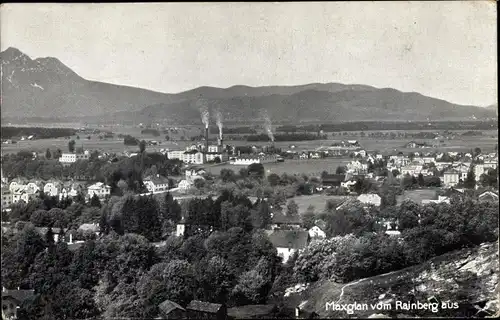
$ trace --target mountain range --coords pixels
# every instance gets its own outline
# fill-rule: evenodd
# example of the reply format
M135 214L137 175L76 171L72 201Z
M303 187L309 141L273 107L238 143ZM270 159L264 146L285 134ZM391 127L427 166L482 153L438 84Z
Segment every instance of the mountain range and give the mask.
M227 88L203 87L175 94L161 93L149 90L94 81L84 79L56 58L51 57L32 59L17 49L11 47L0 53L1 69L1 103L2 119L37 117L59 119L76 119L91 122L110 121L115 122L138 121L142 122L161 121L171 123L201 123L200 106L204 105L210 109L219 109L226 122L249 123L260 118L265 110L273 122L289 123L314 122L333 122L375 120L385 121L430 120L483 120L497 118L497 108L458 105L412 92L403 92L389 88L377 88L365 85L350 85L335 83L316 83L297 86L274 86L252 87L240 85Z

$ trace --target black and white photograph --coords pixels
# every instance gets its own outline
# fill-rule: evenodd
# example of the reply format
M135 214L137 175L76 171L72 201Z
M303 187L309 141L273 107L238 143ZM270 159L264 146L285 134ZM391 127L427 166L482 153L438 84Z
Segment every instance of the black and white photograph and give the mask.
M493 1L336 1L324 2L5 3L0 5L1 214L1 260L2 320L269 319L478 318L500 317L499 246L497 3Z

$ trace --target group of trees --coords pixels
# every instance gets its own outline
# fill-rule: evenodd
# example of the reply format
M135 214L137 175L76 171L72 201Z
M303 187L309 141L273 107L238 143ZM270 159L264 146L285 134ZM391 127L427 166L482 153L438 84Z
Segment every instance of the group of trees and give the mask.
M17 137L34 135L38 139L51 139L56 138L67 137L72 136L76 134L76 130L68 128L54 128L32 127L18 127L2 126L0 130L1 130L1 135L3 139L9 139Z
M453 199L450 204L443 203L439 204L419 205L408 200L399 207L390 206L380 211L375 208L365 210L359 206L353 205L342 210L334 211L327 207L324 213L316 216L326 222L326 230L329 238L311 243L297 259L294 266L294 280L308 282L323 279L337 279L345 282L398 270L413 265L422 263L433 257L450 251L494 241L498 236L498 203L482 202L478 203L468 199ZM389 236L382 232L385 228L381 225L383 221L392 221L393 227L397 226L401 233L401 239Z
M274 135L274 141L297 141L318 140L323 140L327 139L327 135L320 134L300 133L291 133L289 134L278 134ZM245 138L248 142L259 141L269 141L270 139L267 134L261 134L257 135L249 135Z
M263 200L253 204L245 197L226 192L217 199L194 199L180 205L169 195L159 200L149 197L124 197L111 200L100 209L102 236L98 239L90 239L77 248L70 250L65 243L55 242L51 230L42 236L29 222L19 233L2 233L2 279L5 287L35 288L35 299L22 306L26 317L44 319L56 318L64 319L87 318L100 315L106 317L144 317L153 318L158 315L157 305L168 298L184 306L194 299L226 304L230 306L265 303L276 279L281 271L281 261L265 233L257 229L267 226L270 222L269 208ZM58 213L54 207L46 212L35 211L31 216L34 223L51 223ZM176 237L171 233L183 215L187 226L184 237ZM150 243L162 237L162 231L167 231L165 245L157 249Z
M124 144L128 146L135 146L139 145L140 141L136 138L132 136L128 135L126 135L122 138L124 139Z
M441 185L441 181L439 177L437 176L424 176L420 173L417 177L407 174L401 179L401 186L404 190L420 188L425 187L440 187Z
M156 137L160 136L160 132L158 130L154 129L143 129L142 131L141 129L141 134L148 134L153 136Z

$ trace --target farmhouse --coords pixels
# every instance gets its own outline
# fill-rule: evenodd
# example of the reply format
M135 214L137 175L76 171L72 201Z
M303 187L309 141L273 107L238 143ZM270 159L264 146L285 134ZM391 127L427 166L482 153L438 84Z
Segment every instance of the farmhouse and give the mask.
M193 300L188 305L186 308L188 319L210 319L223 320L227 319L227 309L225 305L206 302L203 301Z
M166 300L159 304L158 308L162 319L180 319L184 318L186 313L186 309L185 309L178 304L174 302L169 300Z
M340 187L342 183L345 179L345 175L343 174L335 174L333 175L327 175L322 178L322 185L325 186L336 187Z
M271 229L297 229L301 227L301 219L299 215L292 215L286 214L280 211L279 211L272 214L272 218Z

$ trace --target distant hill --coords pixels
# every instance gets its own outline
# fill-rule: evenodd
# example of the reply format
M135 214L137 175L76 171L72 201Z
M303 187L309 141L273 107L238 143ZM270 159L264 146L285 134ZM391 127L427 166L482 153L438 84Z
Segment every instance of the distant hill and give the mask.
M321 84L317 83L295 86L275 86L253 87L239 85L228 88L202 87L175 94L168 94L137 88L85 80L55 58L39 58L34 60L15 48L10 48L0 53L2 72L2 98L1 103L2 119L34 117L61 118L91 122L111 121L122 122L132 121L147 122L158 121L171 123L200 124L199 104L201 99L212 108L220 109L224 116L225 121L248 123L257 121L264 109L274 123L296 123L316 121L336 121L431 120L481 120L497 117L496 108L485 108L458 105L416 93L407 93L388 88L380 89L364 85L350 85L334 83Z

